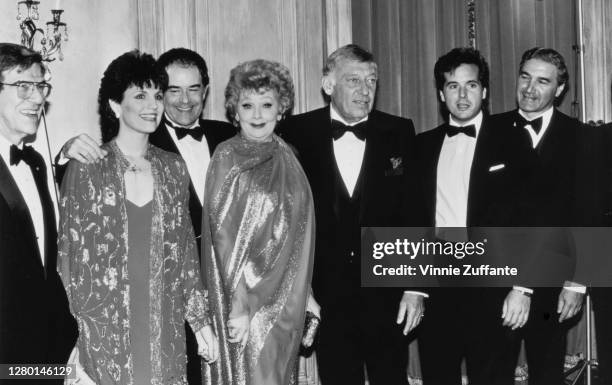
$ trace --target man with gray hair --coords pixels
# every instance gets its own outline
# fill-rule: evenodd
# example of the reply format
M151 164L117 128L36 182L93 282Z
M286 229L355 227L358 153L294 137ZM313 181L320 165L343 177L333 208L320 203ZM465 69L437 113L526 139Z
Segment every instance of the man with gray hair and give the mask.
M322 318L316 350L322 384L364 384L364 366L371 385L407 384L408 333L419 324L423 311L423 294L391 288L360 288L360 230L362 226L410 226L412 213L407 206L411 202L409 185L413 164L414 127L411 120L387 114L373 109L378 79L378 70L372 54L357 45L351 44L339 48L328 57L323 71L322 88L331 103L326 107L289 118L281 128L281 136L294 147L310 183L315 203L315 215L317 224L313 292L321 307Z
M575 119L568 117L556 108L567 89L569 77L563 56L553 49L536 47L526 51L521 59L516 86L517 109L492 117L501 130L514 130L524 137L524 148L515 148L530 159L530 173L515 183L526 183L527 195L523 203L528 208L521 224L525 226L548 227L546 236L526 243L536 252L537 258L532 258L523 269L535 275L531 282L546 282L546 287L521 287L515 289L514 304L525 309L529 320L520 332L525 340L530 385L539 384L545 385L562 383L566 335L566 320L573 318L581 309L585 287L568 281L573 278L576 260L572 242L563 228L575 225L577 209L576 184L577 144L581 136L581 123Z

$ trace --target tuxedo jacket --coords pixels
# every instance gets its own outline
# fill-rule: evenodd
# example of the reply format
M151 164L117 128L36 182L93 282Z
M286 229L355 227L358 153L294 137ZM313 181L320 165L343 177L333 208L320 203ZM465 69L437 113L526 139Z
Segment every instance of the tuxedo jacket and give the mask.
M70 313L66 294L62 283L57 272L56 261L56 250L49 251L46 266L42 264L33 222L24 198L4 161L0 157L0 363L22 363L37 364L66 362L76 340L77 332L76 322Z
M316 225L316 243L313 282L314 297L324 306L335 308L357 301L370 300L383 307L387 304L396 312L401 293L396 289L392 295L376 296L376 290L360 290L360 226L408 226L416 224L416 217L409 206L415 201L411 198L411 188L414 183L414 128L412 121L374 110L369 115L367 123L364 156L358 180L352 198L348 193L341 176L335 159L331 129L330 106L288 118L281 126L280 136L294 147L310 184L314 198Z
M493 116L494 124L506 130L518 130L523 137L524 149L516 148L527 160L529 171L515 182L525 184L528 193L522 198L526 210L519 223L524 226L546 227L549 229L533 232L533 237L528 243L532 244L529 260L530 271L541 275L545 273L544 279L548 286L561 287L565 280L571 280L575 271L576 263L575 246L568 227L576 224L580 203L576 198L577 184L577 165L580 152L579 147L582 124L579 122L554 109L549 126L535 149L532 148L528 132L515 126L514 123L518 115L518 110L516 110Z
M521 202L516 197L523 194L520 184L513 183L524 170L525 166L514 149L521 143L522 138L509 131L499 129L491 124L491 118L485 115L476 142L469 180L466 226L508 226L514 224L517 220L517 207ZM438 162L448 127L448 123L444 123L436 128L417 135L417 149L419 169L419 185L423 226L435 226L437 187L437 176Z
M236 131L235 127L226 122L212 120L200 119L200 126L204 128L204 134L207 141L211 157L217 145L235 135ZM192 182L190 180L189 193L189 207L191 219L198 246L198 252L200 252L202 215L202 205L199 200L197 193ZM170 134L166 125L162 122L156 131L150 135L149 139L150 143L162 149L174 153L181 155ZM207 173L205 169L201 172Z
M451 257L447 260L437 261L442 265L462 263L518 266L520 262L515 258L517 241L523 233L511 230L511 226L517 225L526 209L523 205L523 198L526 193L525 185L516 182L526 171L527 165L517 149L523 149L523 137L510 130L504 130L493 124L491 117L484 115L476 141L469 179L466 226L468 230L469 237L475 241L490 240L484 257L471 256L469 260L459 261ZM438 163L448 127L448 123L444 123L436 128L417 135L418 181L419 203L421 226L435 227L438 174ZM514 282L498 278L481 277L477 283L475 278L471 277L464 284L479 284L489 286L511 286ZM494 227L505 227L502 232Z
M575 222L577 209L576 194L576 167L579 153L578 146L581 123L575 119L569 117L559 111L555 108L550 123L544 135L535 149L532 148L528 132L515 127L514 122L518 114L517 110L493 116L496 124L508 130L519 130L524 137L523 143L530 154L530 173L528 182L531 189L527 203L531 206L530 210L531 214L525 217L523 222L527 225L538 226L572 226Z

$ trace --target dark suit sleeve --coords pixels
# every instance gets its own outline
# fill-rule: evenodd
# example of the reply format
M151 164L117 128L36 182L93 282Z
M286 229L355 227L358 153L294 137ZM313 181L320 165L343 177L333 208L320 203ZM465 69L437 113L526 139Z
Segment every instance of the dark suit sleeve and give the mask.
M422 211L418 194L419 174L419 168L417 160L417 153L415 129L412 120L408 119L403 127L402 140L404 144L403 155L405 167L404 170L405 171L402 186L402 207L401 212L402 216L401 221L401 226L417 226L422 224Z
M61 158L61 150L60 153L58 153L54 159L54 163L53 165L55 181L57 185L61 186L64 176L68 168L68 161L64 164L59 164L59 162Z

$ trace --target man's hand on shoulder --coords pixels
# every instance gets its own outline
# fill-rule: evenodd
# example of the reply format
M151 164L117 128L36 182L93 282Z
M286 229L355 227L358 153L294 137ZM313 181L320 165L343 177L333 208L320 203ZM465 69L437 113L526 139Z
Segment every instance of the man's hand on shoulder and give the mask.
M98 142L86 134L84 133L71 138L67 141L62 148L60 156L60 165L62 157L69 159L74 159L82 163L88 164L97 162L107 155L107 151L103 150Z
M396 322L401 325L405 319L405 325L403 330L403 334L406 335L420 323L424 313L424 295L410 292L404 292L399 305L399 309Z

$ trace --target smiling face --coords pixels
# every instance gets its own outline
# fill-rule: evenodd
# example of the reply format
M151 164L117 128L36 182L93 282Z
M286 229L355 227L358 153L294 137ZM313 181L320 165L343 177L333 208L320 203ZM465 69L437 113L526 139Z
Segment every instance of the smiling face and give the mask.
M201 116L207 91L207 87L202 84L201 74L196 66L184 66L177 64L171 64L166 69L168 76L168 87L164 95L164 107L169 117L176 123L183 126L190 126L196 122Z
M123 99L121 103L117 103L113 101L109 101L115 115L119 117L120 124L119 131L129 130L135 132L143 134L149 134L155 131L160 122L163 111L163 97L159 88L152 88L148 87L142 88L134 86L130 86L123 94Z
M13 144L18 144L22 142L25 137L36 134L38 127L45 99L36 87L30 97L24 100L19 97L17 87L4 85L0 91L0 133ZM39 64L34 64L29 68L24 70L17 67L2 72L2 83L15 83L20 81L37 82L44 82L44 77L42 69Z
M486 97L486 89L482 87L479 77L479 71L477 66L473 64L461 64L452 72L444 73L445 81L443 88L439 93L441 100L445 102L446 106L454 120L461 124L465 124L476 116L481 111L482 102Z
M330 96L332 105L342 118L349 123L357 122L364 118L370 113L373 108L377 84L377 67L375 63L371 62L360 62L348 59L340 59L335 69L323 78L323 89L326 94Z
M269 141L274 131L275 126L282 116L279 101L274 91L270 90L261 91L249 90L241 91L237 106L235 119L240 125L241 134L247 139L255 141Z
M553 106L555 99L561 95L565 86L558 83L558 70L556 66L552 64L539 59L531 59L526 61L520 71L517 83L517 98L519 109L524 112L527 118L531 119L536 117Z

